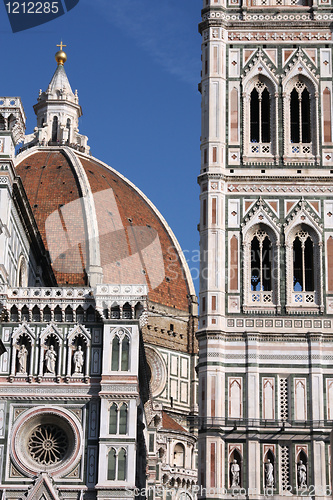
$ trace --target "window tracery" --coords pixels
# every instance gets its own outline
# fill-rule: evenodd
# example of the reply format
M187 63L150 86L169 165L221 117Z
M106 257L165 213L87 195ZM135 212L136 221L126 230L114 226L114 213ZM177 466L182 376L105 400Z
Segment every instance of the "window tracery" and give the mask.
M285 125L284 132L285 145L284 158L285 163L293 163L301 161L305 161L313 163L318 162L318 158L316 158L318 145L318 95L315 84L304 76L297 76L288 81L284 86L284 101L283 105L284 111L284 121Z
M126 480L126 475L127 459L126 450L123 448L117 449L112 447L108 455L108 472L107 476L108 480L115 481L115 480L122 481Z
M244 138L244 144L243 159L245 163L254 162L273 162L277 152L277 141L276 128L277 108L278 104L277 97L277 92L274 84L265 75L257 75L247 83L244 84L243 104L244 108L243 134Z
M257 224L249 229L244 236L243 246L244 250L244 311L262 311L275 310L279 303L279 261L278 240L277 236L269 227L262 224Z
M286 304L287 312L291 312L304 308L307 312L316 311L322 306L322 281L321 277L322 269L322 242L315 230L309 226L303 224L293 227L286 235L286 267L287 299Z
M119 406L115 403L113 403L109 411L109 434L120 434L124 435L127 434L128 410L128 406L124 403Z
M46 465L56 464L62 460L66 454L68 447L68 440L65 432L61 428L54 424L41 424L33 431L28 440L28 451L32 459L39 464Z
M268 145L271 141L270 120L270 116L269 93L265 84L261 81L257 81L254 88L251 93L250 108L250 137L251 143L267 143L267 145L262 147L264 152L269 152L269 147ZM252 152L254 152L256 146L252 146ZM258 145L255 152L259 152Z
M111 367L111 371L129 371L129 355L130 341L128 336L122 332L119 332L119 335L115 335L112 341Z

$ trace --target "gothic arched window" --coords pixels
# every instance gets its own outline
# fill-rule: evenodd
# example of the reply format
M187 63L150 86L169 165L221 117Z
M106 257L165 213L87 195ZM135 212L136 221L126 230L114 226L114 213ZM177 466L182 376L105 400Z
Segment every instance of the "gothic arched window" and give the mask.
M250 116L250 137L251 143L270 143L271 139L270 135L270 112L269 93L266 86L259 81L251 93Z
M310 114L310 95L305 85L300 82L297 82L295 87L291 93L290 100L291 100L290 107L290 130L291 136L290 138L292 143L311 143Z
M12 322L18 322L19 320L19 316L18 309L15 305L11 307L10 314L10 318Z
M129 340L127 336L125 336L122 341L122 347L121 366L121 371L128 371L129 359Z
M296 235L296 237L293 243L293 255L294 259L293 266L293 291L314 291L314 272L313 249L313 243L308 233L304 231L299 231Z
M244 251L243 255L244 277L243 285L244 289L244 295L243 310L246 312L250 311L265 312L277 310L280 306L279 281L280 272L279 265L279 235L269 226L265 224L256 224L246 231L244 235L243 245Z
M109 451L108 458L108 472L107 476L108 480L115 480L116 478L116 458L117 458L116 454L116 450L113 448Z
M111 367L111 371L129 371L129 352L130 342L128 336L124 335L122 339L116 335L115 335L112 341Z
M128 410L127 405L123 403L120 408L119 413L119 434L127 434L127 422Z
M269 291L272 289L271 278L271 257L270 252L271 244L268 236L266 232L258 229L251 243L251 291Z
M51 320L51 310L49 306L45 306L45 308L43 310L43 321L48 322L52 321Z
M107 479L114 481L114 480L123 481L126 479L126 475L127 461L126 452L124 448L121 448L118 450L111 448L108 455L108 468Z
M124 481L126 478L126 452L122 447L119 451L118 456L118 464L117 479L121 481Z
M40 320L40 310L38 306L34 306L32 310L32 321L35 322L39 322Z
M299 312L300 307L309 310L318 311L318 308L323 308L322 287L322 250L321 239L316 231L311 227L305 224L301 224L292 228L286 235L286 269L287 295L286 308L288 312Z
M119 358L120 344L120 340L118 336L115 336L112 342L112 351L111 370L114 371L118 371L119 369Z
M124 435L127 434L128 407L125 403L121 404L120 409L114 402L109 411L109 434L120 434Z
M114 403L113 403L109 411L109 433L112 434L117 434L117 426L118 412L118 408L116 404Z
M318 90L316 86L310 79L305 76L300 75L287 82L283 89L284 109L284 163L291 163L300 162L300 160L313 163L318 161L318 136Z
M278 148L276 126L278 103L278 93L275 83L265 76L259 74L247 82L244 82L243 105L244 112L243 127L243 159L244 163L252 162L265 163L274 163Z

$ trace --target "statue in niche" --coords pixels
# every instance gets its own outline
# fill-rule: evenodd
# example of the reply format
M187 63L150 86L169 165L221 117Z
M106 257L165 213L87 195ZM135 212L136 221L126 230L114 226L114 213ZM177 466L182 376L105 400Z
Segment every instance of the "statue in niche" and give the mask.
M54 349L54 345L51 345L45 354L45 373L53 374L54 375L55 374L55 370L57 354Z
M236 459L235 458L231 464L230 470L231 472L231 477L232 481L231 488L240 486L240 467Z
M298 480L298 486L301 488L306 488L307 484L307 477L306 465L302 463L304 462L301 460L300 460L297 466Z
M27 365L28 351L25 345L23 343L20 347L20 348L17 353L18 365L18 373L23 374L27 374Z
M273 487L274 485L274 467L270 460L271 459L267 459L267 463L265 465L265 483L266 487Z
M84 362L84 354L82 350L82 346L80 344L77 349L74 353L73 357L74 369L74 374L82 374Z

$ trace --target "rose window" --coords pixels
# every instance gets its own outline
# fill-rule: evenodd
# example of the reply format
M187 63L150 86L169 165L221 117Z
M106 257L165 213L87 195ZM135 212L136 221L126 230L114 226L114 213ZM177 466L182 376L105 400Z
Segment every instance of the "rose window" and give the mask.
M60 462L64 457L68 449L68 440L64 431L56 425L52 424L41 424L33 431L28 440L28 450L31 457L37 463L45 465L51 465Z

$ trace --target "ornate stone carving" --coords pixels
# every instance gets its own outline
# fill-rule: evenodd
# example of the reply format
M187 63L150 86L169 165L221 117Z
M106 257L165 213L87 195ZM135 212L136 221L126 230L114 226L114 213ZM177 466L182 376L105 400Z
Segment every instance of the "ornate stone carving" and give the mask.
M48 374L55 375L56 365L57 354L55 350L53 345L51 345L47 351L46 350L44 359L45 367L45 374Z
M28 355L28 351L25 345L23 343L18 350L17 354L18 366L17 373L22 375L26 375L27 373L27 365Z
M231 464L230 463L231 481L231 488L240 486L240 467L236 459L235 458Z
M268 487L273 487L274 485L274 467L270 460L271 459L267 459L267 463L265 465L265 486Z
M74 373L76 375L82 375L83 373L84 358L84 354L82 350L82 346L80 344L77 349L74 353L73 355Z
M307 472L306 465L302 463L304 462L301 460L300 460L297 465L297 471L298 487L301 488L306 488L307 486Z

